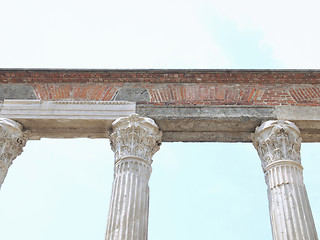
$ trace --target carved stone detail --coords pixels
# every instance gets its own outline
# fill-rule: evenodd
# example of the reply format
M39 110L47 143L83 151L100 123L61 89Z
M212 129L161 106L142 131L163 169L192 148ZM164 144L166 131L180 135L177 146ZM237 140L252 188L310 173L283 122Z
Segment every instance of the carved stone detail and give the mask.
M113 132L110 136L111 147L115 154L114 178L107 225L106 240L147 240L148 236L149 191L148 183L152 169L151 167L152 157L159 149L162 133L156 124L152 119L140 117L136 114L130 116L118 119L112 124L113 128Z
M257 127L256 132L252 135L253 143L258 152L262 165L265 174L265 178L268 189L269 208L272 227L273 239L278 240L293 240L308 239L316 240L318 239L312 214L305 186L303 182L303 176L301 162L300 151L301 143L300 132L298 128L294 123L287 121L280 120L278 121L268 121Z
M253 143L258 152L260 159L261 159L262 167L265 171L271 166L277 162L286 160L289 161L293 161L298 164L301 164L301 158L300 153L301 143L300 132L297 126L291 122L287 121L280 120L278 121L268 121L264 123L259 127L256 128L256 132L253 135Z
M112 124L113 132L110 136L110 142L112 150L115 152L115 163L123 158L131 156L136 157L148 162L150 165L152 162L152 156L160 149L162 133L159 129L153 119L140 117L138 114L133 114L128 117L119 118Z
M0 118L0 188L6 176L8 169L12 163L12 162L17 156L21 154L28 138L29 132L22 132L23 127L18 123L12 120Z

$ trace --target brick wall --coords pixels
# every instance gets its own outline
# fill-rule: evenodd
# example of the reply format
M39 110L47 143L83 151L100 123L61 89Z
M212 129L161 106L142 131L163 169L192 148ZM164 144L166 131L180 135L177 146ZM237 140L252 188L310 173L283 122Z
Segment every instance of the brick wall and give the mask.
M219 70L214 71L206 70L86 70L11 70L1 69L0 74L0 85L31 86L34 92L35 98L45 100L90 100L109 101L114 99L122 88L138 88L147 92L150 100L142 103L161 105L171 104L179 105L296 105L320 106L320 71L280 71Z

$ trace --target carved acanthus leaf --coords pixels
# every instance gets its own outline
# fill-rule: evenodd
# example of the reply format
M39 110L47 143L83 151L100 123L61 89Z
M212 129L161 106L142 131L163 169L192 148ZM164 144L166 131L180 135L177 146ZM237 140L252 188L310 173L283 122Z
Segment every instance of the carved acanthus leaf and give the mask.
M256 131L253 135L253 143L258 152L259 156L261 160L263 169L266 169L267 166L277 161L286 160L293 161L296 163L301 164L301 160L300 151L301 143L300 132L297 126L291 122L287 121L280 120L276 121L270 121L266 122L259 127L257 127Z
M156 124L152 119L148 118L143 118L136 114L134 114L127 117L121 118L115 121L112 125L113 131L110 137L110 141L112 149L115 153L115 162L125 157L131 157L129 156L137 157L151 164L153 155L160 149L162 133Z

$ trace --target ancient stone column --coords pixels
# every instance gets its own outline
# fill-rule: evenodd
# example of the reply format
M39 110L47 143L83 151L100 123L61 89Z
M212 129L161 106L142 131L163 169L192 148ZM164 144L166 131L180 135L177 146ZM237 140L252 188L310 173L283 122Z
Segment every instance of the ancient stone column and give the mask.
M12 120L0 118L0 188L7 174L7 172L12 162L17 156L21 154L26 143L27 139L26 134L22 132L23 127L18 123Z
M288 121L279 120L277 121L267 121L257 128L252 137L254 146L257 150L262 163L262 167L265 174L265 180L268 187L268 193L270 217L273 235L273 240L316 240L318 239L312 214L305 186L303 182L303 168L301 164L300 150L301 144L300 132L297 126L293 123Z
M106 235L106 240L147 240L148 236L148 222L149 200L149 188L148 184L150 175L152 170L151 165L152 161L152 157L159 149L161 142L162 133L156 124L152 119L139 117L136 113L128 117L124 117L117 120L112 124L113 131L110 137L111 147L115 154L114 178L108 220Z

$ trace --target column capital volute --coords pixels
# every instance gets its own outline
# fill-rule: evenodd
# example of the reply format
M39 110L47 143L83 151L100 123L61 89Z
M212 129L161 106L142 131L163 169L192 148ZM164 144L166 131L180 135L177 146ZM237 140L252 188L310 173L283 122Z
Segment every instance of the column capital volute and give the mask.
M300 166L301 162L300 150L301 146L301 142L300 131L298 127L292 122L284 120L272 120L261 123L261 126L256 127L255 133L253 133L251 137L254 145L257 150L262 163L262 166L265 171L269 169L273 166L281 164L281 162L284 164L294 164Z
M152 163L152 156L159 150L161 143L162 132L160 131L158 126L152 118L142 117L137 114L132 114L131 116L125 117L120 118L114 121L112 125L112 132L110 135L110 142L112 150L115 152L115 163L121 159L131 157L137 158L150 164Z

